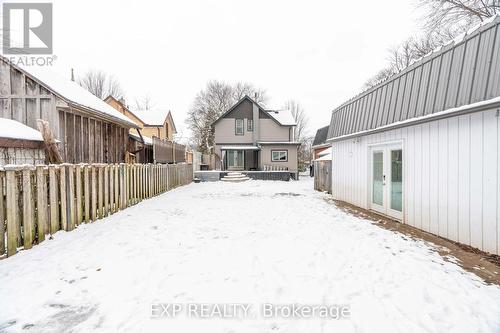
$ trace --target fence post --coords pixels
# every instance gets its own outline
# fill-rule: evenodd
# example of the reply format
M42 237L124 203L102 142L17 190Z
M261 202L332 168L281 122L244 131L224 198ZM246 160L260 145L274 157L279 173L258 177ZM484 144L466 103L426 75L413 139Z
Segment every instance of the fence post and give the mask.
M137 171L137 164L133 163L135 164L132 164L133 182L133 204L137 204L138 200L138 196L137 194L138 190Z
M87 224L91 221L90 214L91 209L90 208L91 197L90 188L91 183L90 176L90 165L86 164L83 168L84 172L84 210L85 220Z
M18 238L19 217L17 213L16 205L18 205L17 198L18 189L16 175L16 171L18 168L14 166L5 166L6 174L6 194L7 216L7 256L13 255L17 252Z
M59 230L59 213L58 192L57 179L56 174L57 166L53 165L49 165L49 184L50 206L50 233L53 234Z
M67 201L66 180L66 175L65 164L61 164L60 169L59 167L60 187L60 207L61 229L63 230L67 230L68 226L67 221Z
M119 168L118 164L114 164L116 165L113 165L114 171L114 212L118 212L120 203L119 198L119 189L120 191L119 182Z
M48 231L47 224L47 192L45 175L44 171L45 167L39 164L36 168L37 200L37 213L38 241L41 242L45 240L45 235ZM3 220L0 213L0 224L2 224ZM1 202L0 204L0 210L1 212ZM0 193L0 198L3 198ZM0 232L1 236L4 234ZM2 252L0 247L0 253ZM1 187L1 180L0 185Z
M109 166L107 165L105 165L103 169L104 175L104 200L103 215L104 217L108 216L109 193Z
M3 191L4 185L4 177L5 173L3 167L0 167L0 256L4 254L5 252L5 229L4 225L5 217L4 196L4 189Z
M34 167L24 166L22 170L22 179L23 201L23 230L24 248L29 249L32 247L33 239L34 224L33 217L32 195L31 178L31 171L34 170Z
M171 165L169 164L167 164L167 172L168 176L167 187L168 190L171 190L172 176L173 176L171 172Z
M99 219L103 217L103 198L103 181L104 183L103 176L103 164L99 164L95 167L97 167L98 179L98 203L97 216Z
M92 222L96 221L97 213L97 173L96 166L97 165L94 164L90 165L91 169L91 214L90 214Z
M76 215L75 198L74 169L74 165L69 165L67 166L68 172L68 186L69 192L68 190L69 204L69 213L68 226L67 231L72 231L75 227L75 219Z
M110 214L114 213L114 166L112 163L109 167L109 214Z
M151 164L148 163L146 167L146 198L149 198L151 195L151 185L150 187L151 179Z
M125 164L125 208L129 207L130 205L130 166L129 164Z
M119 168L119 172L120 200L120 208L122 211L125 207L125 194L126 196L125 189L125 165L124 163L120 163Z
M75 179L76 185L76 224L78 225L82 223L83 219L82 195L82 179L81 174L82 170L82 166L83 165L79 164L75 166L76 181Z

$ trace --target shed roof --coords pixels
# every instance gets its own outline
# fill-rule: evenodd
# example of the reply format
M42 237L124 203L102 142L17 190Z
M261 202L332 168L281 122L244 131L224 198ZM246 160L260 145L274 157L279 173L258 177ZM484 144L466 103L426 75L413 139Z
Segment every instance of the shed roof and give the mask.
M423 117L443 111L492 99L500 95L500 16L493 16L465 34L458 37L415 62L400 72L342 104L332 112L331 122L328 133L328 140L373 130L395 123Z
M329 125L326 126L321 128L317 130L312 146L316 146L320 145L325 144L328 136Z
M32 128L17 121L10 119L4 118L0 118L0 138L4 138L22 140L33 141L37 141L44 142L43 138L40 132Z
M65 78L47 68L47 66L19 66L9 62L5 57L0 56L2 60L9 63L12 67L17 69L60 97L71 105L82 108L103 117L110 118L125 125L132 127L138 127L130 119L116 110L108 104L79 85L75 82Z

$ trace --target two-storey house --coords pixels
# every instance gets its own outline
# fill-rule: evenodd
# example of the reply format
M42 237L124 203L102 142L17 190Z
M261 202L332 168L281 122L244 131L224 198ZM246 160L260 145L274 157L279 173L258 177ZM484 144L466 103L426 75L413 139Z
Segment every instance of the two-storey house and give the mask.
M130 110L123 102L116 99L112 96L108 96L105 100L107 103L138 125L141 131L142 135L151 138L154 136L158 138L173 141L173 136L177 133L174 121L171 112L167 110ZM130 133L135 133L135 131Z
M288 170L294 178L298 179L298 163L297 152L300 144L294 140L296 123L290 110L266 110L249 96L245 96L226 112L219 117L212 125L215 139L215 153L221 161L221 168L228 171L261 170L267 171L274 170Z

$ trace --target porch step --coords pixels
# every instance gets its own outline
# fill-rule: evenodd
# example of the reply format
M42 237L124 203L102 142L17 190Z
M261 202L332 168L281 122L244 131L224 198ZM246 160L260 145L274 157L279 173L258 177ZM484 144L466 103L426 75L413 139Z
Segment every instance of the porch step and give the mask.
M243 174L236 172L229 172L227 175L220 179L223 181L228 182L243 182L248 180L251 179Z

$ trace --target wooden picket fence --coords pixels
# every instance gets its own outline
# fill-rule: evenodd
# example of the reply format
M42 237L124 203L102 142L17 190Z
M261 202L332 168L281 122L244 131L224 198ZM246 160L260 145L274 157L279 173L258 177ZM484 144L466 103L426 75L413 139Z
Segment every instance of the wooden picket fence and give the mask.
M35 244L42 242L49 235L61 230L71 231L81 224L92 222L124 209L141 201L180 186L192 182L193 174L192 166L188 164L125 164L71 164L28 166L20 166L8 165L0 168L0 257L14 255L20 248L29 249Z

